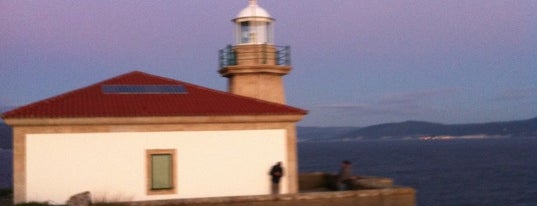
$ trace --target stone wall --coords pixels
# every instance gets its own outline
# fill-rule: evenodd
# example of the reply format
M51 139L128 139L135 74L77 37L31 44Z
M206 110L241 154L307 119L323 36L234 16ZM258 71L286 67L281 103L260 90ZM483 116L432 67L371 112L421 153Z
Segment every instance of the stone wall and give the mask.
M339 206L416 206L416 191L412 188L394 186L392 180L387 178L371 177L357 177L354 190L346 191L330 191L333 189L327 187L333 179L334 175L323 173L300 174L299 181L300 192L296 194L247 196L204 198L167 200L124 203L124 205L133 206L237 206Z
M336 174L323 173L320 172L316 173L305 173L299 175L299 189L301 192L314 191L322 191L337 190L336 180L337 178ZM360 176L356 176L351 186L351 190L376 189L392 188L395 187L392 179L381 177Z
M136 202L125 204L131 206L189 206L193 205L198 206L283 206L325 206L329 205L334 206L415 206L415 192L413 188L399 188L373 189L336 192L318 192L291 194L275 196L270 195L256 196L232 197L210 198L188 199Z

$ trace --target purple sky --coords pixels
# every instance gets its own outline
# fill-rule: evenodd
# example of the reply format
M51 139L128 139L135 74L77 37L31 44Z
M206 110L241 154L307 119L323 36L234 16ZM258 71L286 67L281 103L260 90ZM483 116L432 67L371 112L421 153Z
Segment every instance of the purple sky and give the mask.
M410 120L419 120L443 123L468 123L525 119L537 116L537 3L533 0L501 1L493 0L442 1L373 0L369 1L349 0L336 1L316 0L259 0L259 5L264 8L276 19L275 30L276 45L291 45L293 70L285 79L287 100L288 104L309 110L310 114L298 125L305 126L366 126L374 124ZM220 90L226 90L227 80L218 74L218 50L233 42L233 26L230 20L249 3L245 0L191 0L169 1L105 0L79 1L33 1L1 0L0 8L0 108L20 106L104 80L136 69Z

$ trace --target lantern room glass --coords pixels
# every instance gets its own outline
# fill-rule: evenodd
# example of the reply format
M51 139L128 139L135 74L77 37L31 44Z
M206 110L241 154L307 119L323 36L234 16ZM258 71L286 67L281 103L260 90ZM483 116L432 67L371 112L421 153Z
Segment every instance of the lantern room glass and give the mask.
M241 21L236 23L237 27L236 32L236 44L273 44L273 24L269 21Z

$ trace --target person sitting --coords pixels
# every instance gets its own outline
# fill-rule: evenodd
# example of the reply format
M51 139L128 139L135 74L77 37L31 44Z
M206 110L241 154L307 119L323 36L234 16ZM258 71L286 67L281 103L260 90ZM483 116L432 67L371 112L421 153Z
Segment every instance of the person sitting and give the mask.
M337 186L338 190L342 191L343 190L348 190L352 189L352 188L354 177L352 173L351 162L347 160L346 160L342 162L340 170L337 177Z

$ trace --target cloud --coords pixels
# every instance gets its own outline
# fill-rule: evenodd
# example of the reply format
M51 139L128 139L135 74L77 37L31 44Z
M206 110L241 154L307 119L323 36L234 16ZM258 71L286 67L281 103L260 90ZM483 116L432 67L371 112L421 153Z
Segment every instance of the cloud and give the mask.
M444 96L450 95L456 92L456 90L454 89L440 89L438 90L431 90L411 92L406 92L390 94L386 96L380 100L379 101L380 104L388 105L399 104L417 104L415 103L426 101L433 98L446 97Z
M516 89L506 90L501 92L495 97L490 100L497 101L515 101L527 99L532 97L537 96L537 88L526 88L524 89Z
M405 121L410 119L417 120L431 120L428 115L433 114L444 113L447 109L430 105L408 104L377 104L334 104L318 105L310 109L310 114L301 123L305 125L338 126L364 126L389 122Z
M431 90L411 92L396 93L388 94L370 103L342 103L315 105L311 110L311 114L321 115L324 120L347 122L367 122L364 120L379 122L399 121L411 119L430 119L432 115L437 117L442 114L445 114L448 110L446 107L440 106L429 100L437 100L456 93L456 89L441 89L437 90Z
M378 113L394 112L397 113L408 113L400 111L416 110L423 109L424 102L428 101L429 99L433 99L442 98L451 95L457 91L454 89L440 89L438 90L433 90L410 92L406 92L389 94L383 97L378 100L376 100L374 104L364 104L350 103L334 104L318 105L314 107L325 109L349 109L359 111L367 111L373 114Z
M364 116L364 115L369 116L410 116L419 115L442 110L441 108L437 108L432 106L427 106L415 104L390 105L389 105L375 104L371 105L359 105L351 106L353 105L337 106L331 106L329 105L321 106L320 109L342 111Z

